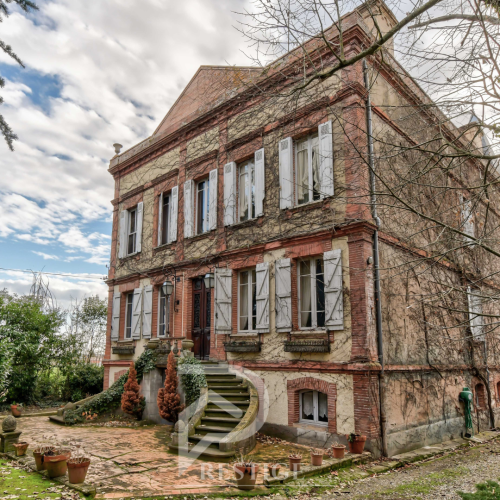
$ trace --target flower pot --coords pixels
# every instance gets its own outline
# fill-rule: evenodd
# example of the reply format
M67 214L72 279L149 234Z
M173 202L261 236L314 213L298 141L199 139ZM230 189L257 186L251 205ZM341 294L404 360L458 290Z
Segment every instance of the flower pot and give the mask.
M45 466L44 455L41 453L37 452L33 452L33 455L35 460L37 471L40 471L45 470ZM52 449L55 450L55 448Z
M233 467L235 474L238 489L245 490L252 490L255 486L257 475L259 468L259 464L253 464L249 467L246 467L242 464L235 464Z
M348 440L349 451L354 454L362 454L364 449L365 443L367 438L366 436L356 435L352 441Z
M268 465L268 475L274 478L276 478L279 476L280 472L281 465L277 464L278 465Z
M295 472L301 471L300 470L301 466L301 462L302 458L300 456L300 458L289 456L289 467L290 471Z
M29 443L25 442L20 442L18 443L14 443L13 445L16 449L16 456L24 456L26 453Z
M194 343L192 340L188 339L185 339L181 341L181 343L182 349L185 351L192 351L190 350L194 347Z
M53 478L63 476L67 473L67 459L65 455L53 456L55 457L48 456L44 456L45 470L46 468L49 478Z
M69 462L67 463L68 471L69 483L74 484L80 484L84 482L88 469L90 465L90 458L87 461L79 463L73 463Z
M335 446L332 445L332 449L333 457L336 459L343 459L345 455L345 448L347 448L343 445Z
M311 465L316 466L321 466L323 461L323 454L315 454L311 453Z
M21 415L21 411L22 410L18 409L18 405L11 405L11 412L14 417L19 418Z

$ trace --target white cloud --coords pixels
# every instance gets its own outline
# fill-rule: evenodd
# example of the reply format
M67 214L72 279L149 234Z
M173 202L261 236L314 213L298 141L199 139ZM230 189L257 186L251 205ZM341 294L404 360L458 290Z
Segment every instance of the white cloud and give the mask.
M43 252L35 251L33 251L33 253L40 256L45 260L59 260L59 257L55 255L47 254Z

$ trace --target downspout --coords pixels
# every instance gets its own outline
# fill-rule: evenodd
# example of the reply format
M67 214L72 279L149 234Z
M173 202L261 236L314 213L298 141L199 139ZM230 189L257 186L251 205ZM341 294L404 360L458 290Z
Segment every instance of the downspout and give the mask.
M363 74L365 87L367 91L366 104L367 145L368 153L368 160L370 172L370 198L371 214L376 226L373 236L373 269L375 293L376 324L378 356L381 367L379 374L379 406L381 441L382 455L388 457L386 431L386 425L387 419L385 409L385 378L383 344L382 315L381 300L379 258L379 251L378 232L380 225L380 220L378 216L374 167L374 157L372 127L372 113L370 93L370 89L366 59L363 59Z

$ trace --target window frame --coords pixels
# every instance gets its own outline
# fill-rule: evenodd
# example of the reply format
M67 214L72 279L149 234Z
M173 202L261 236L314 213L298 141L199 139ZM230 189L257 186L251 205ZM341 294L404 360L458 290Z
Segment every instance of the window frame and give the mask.
M169 325L170 325L170 296L164 295L163 292L161 285L158 289L158 302L157 333L157 338L165 338L169 337L170 333ZM161 314L162 310L162 303L163 299L165 301L166 315L165 319L165 314ZM165 327L164 328L164 334L161 333L161 326ZM164 318L166 322L163 323Z
M317 256L297 260L297 271L298 315L298 324L299 330L309 331L310 330L326 330L326 325L318 326L317 303L318 300L317 295L317 260L321 260L323 263L323 281L324 279L324 261L323 256ZM300 267L301 262L310 262L311 267L310 269L311 291L311 311L312 319L310 327L302 326L302 302L301 279L301 271ZM324 310L325 317L326 319L326 310ZM323 285L324 287L324 280Z
M132 339L132 328L133 308L134 304L133 303L134 292L130 292L126 294L125 320L124 331L124 339ZM128 332L130 333L128 336Z
M242 334L257 333L256 329L252 328L254 315L253 314L253 292L254 286L256 289L256 268L242 269L238 271L237 286L237 330L238 334ZM249 281L246 286L249 288L248 299L247 308L248 306L248 322L249 328L246 330L242 330L240 327L240 322L241 314L240 316L241 296L241 273L248 272L249 274ZM254 277L255 273L255 281L253 281ZM256 321L256 314L255 319Z
M195 227L194 236L208 233L210 230L209 212L210 208L210 189L209 176L206 177L195 182L195 223ZM202 230L200 231L198 230L199 218L199 211L200 207L199 198L199 187L201 183L205 183L203 190L203 196L206 196L205 204L206 212L201 223L202 225Z
M319 391L311 389L305 389L300 391L299 392L299 423L304 424L321 426L327 428L329 423L328 406L328 395ZM313 392L313 420L305 419L302 418L303 394L308 392ZM319 394L325 395L327 399L327 418L326 422L319 421L319 414L318 416L319 408Z
M294 195L295 206L300 206L316 202L321 201L321 193L319 193L318 198L314 200L314 184L313 161L313 140L317 139L318 157L318 162L320 153L319 149L320 145L318 131L293 141L294 153L293 157L294 161L293 172L294 177L295 197ZM307 155L308 177L308 193L309 199L305 202L299 202L299 194L298 167L299 163L298 158L299 153L304 150L299 150L299 145L307 141Z
M133 255L133 254L137 253L137 206L127 210L127 256ZM133 238L133 250L129 252L130 245L130 241L131 235ZM131 232L132 213L134 218L134 232Z
M256 185L255 180L255 161L253 157L236 165L238 178L237 183L238 188L237 219L236 223L242 223L256 218L255 193L255 189ZM247 203L249 208L249 212L247 218L241 220L241 203L243 196L247 199ZM247 198L244 188L242 190L242 184L241 179L242 175L246 175L249 190ZM242 174L241 170L247 166L249 167L246 173ZM251 181L253 176L253 182Z
M159 246L167 245L171 243L170 235L171 223L171 191L161 193L163 194L159 197L164 201L160 206L161 213L158 215L161 217L160 236L158 243L158 247ZM166 220L165 217L165 200L167 200L167 207L168 207ZM166 241L164 243L164 230L166 229ZM165 219L166 221L166 228L165 227Z

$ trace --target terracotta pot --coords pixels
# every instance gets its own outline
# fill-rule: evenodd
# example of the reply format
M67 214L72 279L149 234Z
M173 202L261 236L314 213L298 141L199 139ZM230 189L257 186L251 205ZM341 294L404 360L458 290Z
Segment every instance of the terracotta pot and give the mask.
M37 471L40 471L45 470L45 465L43 453L33 452L33 454L35 461L37 469Z
M233 467L235 474L238 489L245 490L252 490L255 486L256 481L259 468L259 464L254 464L250 467L246 467L241 464L235 464Z
M345 448L347 448L343 445L335 446L332 445L332 447L333 457L336 459L343 459L345 455Z
M65 455L53 456L55 457L48 456L44 456L45 467L47 471L49 478L53 478L63 476L67 473L67 459Z
M20 442L18 443L14 443L13 445L16 449L16 456L24 456L29 445L29 443L25 442Z
M279 465L268 465L268 475L274 478L276 478L279 476L281 465L277 464Z
M290 471L295 472L296 472L300 471L301 467L301 462L302 458L294 458L291 456L289 456L289 467Z
M358 454L362 454L364 449L365 443L367 438L368 437L359 435L355 437L353 441L348 441L349 450L351 453Z
M18 409L18 405L11 405L11 412L14 417L19 418L21 415L21 410Z
M316 466L321 466L323 462L323 454L315 454L311 453L311 465Z
M69 483L74 484L79 484L84 482L88 469L90 465L90 458L88 461L80 463L73 463L69 462L67 463L68 471Z

